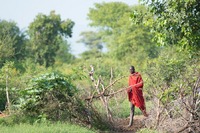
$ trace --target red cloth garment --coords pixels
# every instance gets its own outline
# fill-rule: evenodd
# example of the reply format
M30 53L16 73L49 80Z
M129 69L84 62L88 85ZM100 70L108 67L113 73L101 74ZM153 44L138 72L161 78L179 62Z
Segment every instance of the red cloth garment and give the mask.
M130 75L129 78L129 86L131 90L132 91L128 92L128 95L129 101L137 107L141 109L142 110L146 109L145 108L145 104L142 90L143 86L143 81L141 75L137 72L135 73Z

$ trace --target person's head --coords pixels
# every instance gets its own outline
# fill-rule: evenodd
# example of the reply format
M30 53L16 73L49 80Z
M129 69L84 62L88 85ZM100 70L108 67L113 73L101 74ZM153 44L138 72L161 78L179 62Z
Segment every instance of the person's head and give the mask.
M135 73L135 67L133 66L130 67L130 72L131 74Z

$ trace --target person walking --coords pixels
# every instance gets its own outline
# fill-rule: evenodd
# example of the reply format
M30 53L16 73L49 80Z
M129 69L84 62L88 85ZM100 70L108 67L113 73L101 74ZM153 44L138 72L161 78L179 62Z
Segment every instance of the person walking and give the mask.
M145 102L143 95L143 80L141 74L139 72L135 72L135 68L136 67L132 66L130 68L129 84L129 88L127 89L128 97L130 104L130 119L128 127L132 126L133 122L134 113L135 109L135 106L139 108L145 117L148 117L148 115L146 111Z

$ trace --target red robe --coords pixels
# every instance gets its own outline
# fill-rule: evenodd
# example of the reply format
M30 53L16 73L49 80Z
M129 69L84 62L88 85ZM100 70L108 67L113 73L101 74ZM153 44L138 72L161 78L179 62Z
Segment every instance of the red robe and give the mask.
M130 90L132 91L128 92L128 95L129 101L137 107L138 107L143 110L145 109L145 104L142 90L143 86L143 81L141 75L137 72L135 73L130 75L129 78L129 86L134 86L130 88L132 89Z

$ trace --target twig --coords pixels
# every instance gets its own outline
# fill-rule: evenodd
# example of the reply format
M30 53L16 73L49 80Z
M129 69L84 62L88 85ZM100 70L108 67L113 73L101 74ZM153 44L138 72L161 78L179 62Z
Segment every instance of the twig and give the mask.
M112 82L111 84L104 88L102 92L98 91L99 94L95 96L91 97L85 98L85 100L90 100L92 98L98 98L102 96L110 96L120 92L124 90L125 90L130 87L130 86L126 88L123 88L119 90L116 92L111 93L109 94L105 94L105 91L113 85L118 81L123 78L127 76L123 76L119 78ZM100 84L100 83L99 82L99 84Z
M102 93L101 93L95 96L92 98L98 98L102 96L111 96L117 93L127 90L129 88L130 88L130 86L125 88L123 88L115 92L107 94L106 95L104 90ZM85 98L85 100L89 100L93 97L89 97L87 98Z
M189 127L189 123L186 123L185 126L177 131L175 132L178 133L182 132Z
M118 81L125 77L126 77L128 76L123 76L119 78L114 81L109 85L105 88L105 90L111 87L112 86Z

